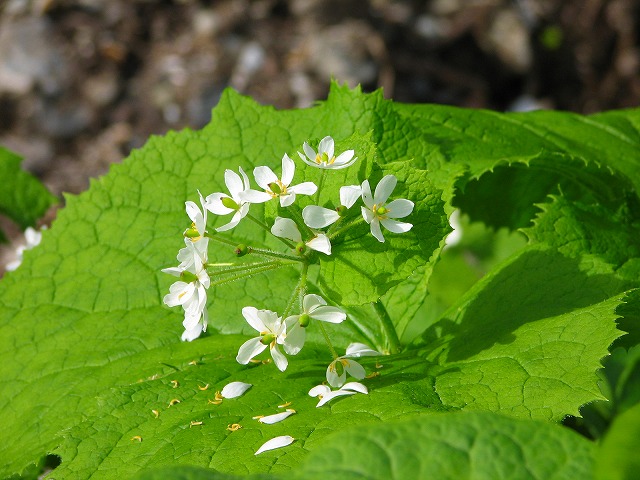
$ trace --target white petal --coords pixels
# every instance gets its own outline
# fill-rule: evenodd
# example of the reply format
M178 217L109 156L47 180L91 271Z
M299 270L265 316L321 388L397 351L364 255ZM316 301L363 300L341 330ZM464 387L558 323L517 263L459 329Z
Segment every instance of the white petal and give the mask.
M242 177L243 182L244 186L243 191L249 189L250 187L250 183L249 179L247 175L242 168L243 167L239 167L239 171Z
M333 157L335 144L334 139L330 136L325 136L320 142L318 148L318 152L321 156L323 152L326 153L329 159L329 160Z
M372 235L380 242L384 244L385 240L380 227L380 223L378 219L377 218L373 218L370 224L370 228Z
M379 356L383 354L371 348L365 344L357 342L353 342L347 347L345 356L353 357L370 356Z
M234 199L237 197L238 193L244 190L243 182L241 177L236 173L231 170L227 169L224 174L225 183L231 195Z
M324 234L319 234L311 240L305 243L307 246L313 250L318 251L327 255L331 255L331 244L329 238Z
M195 291L195 287L192 283L188 283L180 281L173 283L170 287L169 294L165 295L163 301L167 306L172 307L185 304L193 295Z
M303 312L309 313L316 309L317 307L327 305L327 303L321 296L314 294L306 294L303 299Z
M287 409L286 411L258 418L258 422L265 424L274 424L279 422L285 419L289 416L296 413L294 409Z
M260 166L255 168L253 172L256 182L259 186L265 190L270 190L269 184L272 183L277 182L278 179L274 172L267 166Z
M277 237L284 238L297 242L301 242L301 235L298 229L296 223L292 219L280 217L276 217L274 224L271 228L271 233Z
M42 236L42 232L35 229L31 227L27 227L24 232L25 240L26 242L25 249L30 249L36 246L41 242ZM43 226L42 229L46 231L46 226Z
M387 175L382 178L376 187L373 199L374 204L378 204L385 203L395 188L397 183L397 178L393 175Z
M220 393L225 398L229 399L238 397L242 395L252 386L251 384L238 381L234 381L224 386Z
M358 382L347 382L342 388L342 390L349 390L364 394L368 394L368 390L366 386Z
M309 396L316 397L320 395L325 395L331 392L331 388L326 385L322 384L321 384L312 388L308 393Z
M314 162L316 157L316 151L305 142L303 144L303 149L307 157L310 161Z
M375 203L373 200L373 198L368 180L364 180L361 186L362 193L362 197L363 201L370 211L372 209Z
M285 186L289 186L293 179L295 171L295 164L291 158L285 153L282 159L282 170L281 181Z
M221 193L212 193L206 197L204 206L208 210L213 213L217 215L226 215L233 212L234 210L223 205L221 200L225 197L230 198L228 195Z
M186 212L190 219L196 226L197 231L203 234L204 230L203 226L204 222L203 215L199 208L195 203L191 201L185 202Z
M262 333L268 330L267 326L264 324L263 320L259 314L260 311L256 308L252 306L247 306L242 309L242 314L251 327L257 331Z
M347 373L353 377L359 380L365 378L366 374L365 368L357 362L349 359L343 359L346 361L346 365L344 365L344 368Z
M333 306L322 306L315 309L311 316L314 320L317 320L335 324L343 322L346 318L346 314L337 307Z
M369 224L374 220L375 216L371 210L363 206L361 208L361 212L363 217L365 221Z
M352 165L353 161L352 162L354 155L354 150L348 150L344 152L343 152L339 155L336 158L333 165L336 166L343 167L347 166L346 164Z
M306 337L306 329L300 326L298 322L299 316L296 315L293 322L286 322L292 324L287 326L288 332L284 340L283 348L288 355L294 355L298 354L304 345ZM293 317L289 317L288 320Z
M391 219L384 219L379 222L386 228L386 229L394 233L405 233L409 231L414 225L410 223L401 222Z
M344 186L340 188L340 200L341 204L347 208L351 208L353 205L362 194L362 189L360 185L351 185L349 186Z
M339 390L332 391L322 396L316 407L317 408L322 406L333 399L340 396L353 395L357 392L339 389Z
M256 451L254 455L257 455L266 451L267 451L287 446L294 442L296 440L292 437L287 435L288 436L282 436L276 437L266 442Z
M317 185L312 182L305 182L303 183L289 187L288 190L289 192L293 192L297 194L308 195L313 195L317 190Z
M290 190L288 191L290 192L284 195L279 195L280 203L281 207L287 207L294 203L296 197L296 193L294 191Z
M278 346L276 345L270 348L271 355L277 368L281 371L285 371L288 365L288 362L286 358L279 350Z
M313 205L309 205L303 209L302 214L305 224L312 228L323 228L337 221L340 217L336 211L322 207Z
M185 270L184 268L176 267L171 267L162 269L160 270L164 273L165 273L178 277L182 276L181 275Z
M236 361L241 364L247 364L251 359L259 354L265 350L268 346L261 343L261 337L255 337L243 343L239 349L238 353L236 357Z
M385 205L388 211L388 216L394 218L402 218L407 216L413 211L414 205L412 201L405 199L397 199Z
M248 189L240 193L239 196L242 202L246 202L254 204L267 202L273 198L269 193L252 189Z
M186 341L190 342L194 340L199 337L203 330L203 328L202 324L198 323L192 328L192 329L184 331L181 337L181 341Z
M238 225L240 221L246 214L246 212L243 216L243 212L242 208L247 207L247 209L249 204L245 204L241 209L241 210L236 211L230 222L220 227L217 227L216 230L218 232L227 231L233 228Z
M257 315L263 323L267 331L275 335L279 335L284 326L284 322L282 322L280 317L278 317L277 313L270 310L265 309L257 310Z

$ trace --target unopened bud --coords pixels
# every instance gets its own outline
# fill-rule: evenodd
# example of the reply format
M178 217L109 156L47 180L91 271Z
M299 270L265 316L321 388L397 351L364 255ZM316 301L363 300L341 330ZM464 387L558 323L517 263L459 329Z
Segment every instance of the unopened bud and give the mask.
M244 244L240 244L236 246L234 250L234 254L239 257L241 257L245 255L250 252L250 248L246 245Z
M346 206L342 205L335 209L338 214L340 217L344 217L347 213L348 209Z
M224 206L231 209L238 210L239 208L238 204L231 198L229 197L222 197L221 201Z
M306 244L305 246L304 242L298 242L300 243L296 244L295 249L299 254L303 254L306 250Z
M305 328L309 325L311 317L307 314L305 313L300 316L298 322L301 327Z

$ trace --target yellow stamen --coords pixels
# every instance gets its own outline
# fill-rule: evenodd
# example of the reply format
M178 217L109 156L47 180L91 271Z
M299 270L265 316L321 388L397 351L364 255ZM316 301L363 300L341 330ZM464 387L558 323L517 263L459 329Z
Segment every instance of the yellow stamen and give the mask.
M134 441L142 442L142 437L136 435L131 438L131 442L132 441L136 440Z
M198 426L203 424L203 422L201 421L191 421L190 424L190 428L194 426Z
M153 415L154 413L155 418L158 418L159 416L159 411L154 409L155 410L152 410Z
M204 385L206 386L198 386L198 389L202 391L204 391L208 389L209 388L209 384Z
M235 423L236 424L230 424L227 426L227 430L234 432L242 428L243 427L239 424Z

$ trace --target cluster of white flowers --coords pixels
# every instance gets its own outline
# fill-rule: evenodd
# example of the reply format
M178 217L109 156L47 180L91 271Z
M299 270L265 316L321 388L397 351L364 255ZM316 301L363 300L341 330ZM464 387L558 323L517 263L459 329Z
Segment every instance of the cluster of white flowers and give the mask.
M306 293L306 268L317 258L315 252L332 255L332 240L348 229L365 222L369 224L371 233L379 242L386 242L380 226L394 233L403 233L412 229L412 224L398 221L413 212L414 202L404 199L389 200L398 181L394 175L386 175L378 183L373 194L368 179L357 185L346 185L339 188L340 207L332 210L318 205L307 205L301 212L294 202L301 195L314 196L320 188L311 181L294 184L297 164L285 153L282 158L280 177L269 166L258 166L252 171L255 182L260 188L254 189L248 176L240 166L237 172L227 169L223 174L228 193L214 192L205 197L198 192L200 206L189 200L184 204L192 225L184 231L185 246L177 255L178 267L164 268L163 272L179 277L164 298L164 303L170 307L182 306L184 313L182 341L192 341L206 331L209 320L207 310L207 291L210 287L282 266L298 263L303 269L300 282L282 315L270 310L247 306L242 309L242 316L259 335L242 344L235 359L244 365L268 348L277 368L283 372L289 364L286 355L297 355L304 346L307 329L312 322L319 322L319 328L323 329L322 322L338 324L348 317L340 308L331 305L319 295ZM351 344L344 356L338 356L329 343L334 358L326 372L327 383L340 391L317 390L313 393L322 397L320 405L334 397L362 391L360 387L350 389L345 387L347 375L359 380L365 377L365 369L352 358L364 355L379 355L363 344ZM298 155L305 165L321 169L323 177L330 171L348 168L359 159L351 149L334 156L335 142L329 135L320 141L317 152L305 142ZM292 254L239 245L219 234L234 228L247 217L292 249ZM275 260L237 265L231 264L209 263L208 247L211 240L234 246L236 255L243 256L252 252ZM250 214L250 205L268 202L276 199L279 204L279 215L270 226ZM232 217L228 222L212 231L207 231L207 214ZM349 222L345 221L349 211L361 199L361 216L352 214Z

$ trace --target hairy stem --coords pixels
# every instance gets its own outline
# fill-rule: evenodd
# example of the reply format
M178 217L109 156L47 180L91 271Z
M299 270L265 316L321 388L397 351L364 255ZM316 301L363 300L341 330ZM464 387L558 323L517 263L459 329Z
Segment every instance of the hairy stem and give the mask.
M400 352L400 341L392 321L388 313L381 300L379 300L373 303L374 308L379 318L388 341L391 355Z
M308 264L304 262L301 272L299 280L288 301L282 316L283 319L286 319L291 311L294 305L298 299L301 291L306 290L306 284Z
M255 275L255 274L291 265L291 262L270 262L267 265L243 272L237 275L217 280L211 282L210 287L217 286L232 282L237 280Z
M360 217L337 229L332 233L328 235L330 240L332 240L345 232L350 229L360 224L365 222L364 218Z
M313 322L318 324L321 331L328 346L330 352L334 360L335 360L339 357L336 352L331 342L328 334L322 321L317 321L319 322Z

